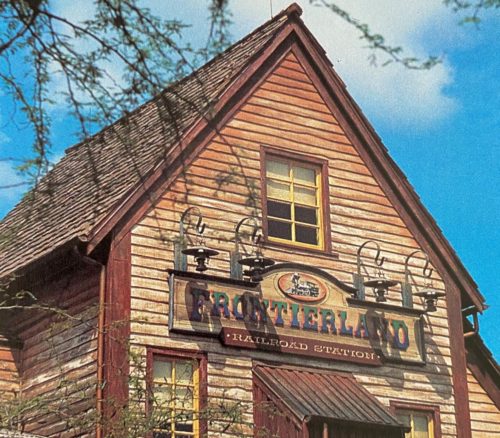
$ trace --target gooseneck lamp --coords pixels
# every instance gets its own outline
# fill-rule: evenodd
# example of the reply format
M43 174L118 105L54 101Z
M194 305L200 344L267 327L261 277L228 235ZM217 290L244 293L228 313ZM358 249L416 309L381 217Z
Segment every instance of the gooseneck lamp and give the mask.
M437 311L437 305L438 299L445 296L445 292L441 292L431 289L425 289L421 291L414 294L424 299L425 305L425 312L433 312Z
M372 287L375 293L376 302L387 302L386 294L388 293L388 289L398 284L398 282L396 281L386 279L381 276L377 278L365 281L364 284L367 287Z
M242 241L241 226L246 222L250 224L252 228L252 232L249 239L251 247L255 249L254 254L249 256L238 259L237 262L240 265L248 268L243 271L243 276L249 277L252 282L261 282L263 279L263 272L266 268L275 264L275 261L262 255L262 231L255 218L244 218L238 225L236 229L235 241L241 243Z
M379 244L371 239L361 244L357 251L357 272L358 278L361 277L362 270L363 272L368 273L366 266L362 258L362 253L364 249L371 245L375 251L374 257L371 257L375 268L377 272L377 277L368 279L361 284L374 290L376 302L386 302L387 300L386 296L389 288L398 284L398 282L385 278L382 267L387 258L381 256L381 252Z
M207 225L203 221L203 217L200 211L197 207L191 207L184 212L181 218L181 229L183 232L181 237L185 237L187 229L184 224L187 222L188 217L195 216L198 218L195 228L196 232L196 245L182 249L182 254L193 257L196 263L195 271L203 272L209 269L207 265L211 257L214 257L219 254L219 251L205 247L203 234ZM190 243L191 239L189 239Z
M193 256L196 263L195 269L199 272L205 272L208 268L207 264L210 258L215 256L219 254L219 252L215 250L199 245L201 246L196 246L187 248L182 251L182 253L188 256Z
M434 270L430 266L429 256L421 250L416 250L407 256L405 263L405 280L402 285L403 295L403 306L408 307L412 307L412 296L414 295L423 299L424 303L424 310L428 313L437 311L437 304L438 300L446 295L445 292L438 291L432 288L432 281L431 277ZM417 283L410 269L410 260L418 254L421 254L424 258L424 264L421 275L423 277L425 285L422 290L418 291ZM412 288L415 288L418 292L412 293Z
M269 258L263 257L259 250L255 256L241 259L237 262L249 268L243 272L244 275L250 277L250 280L254 282L261 282L263 279L262 273L266 268L275 264L275 261Z

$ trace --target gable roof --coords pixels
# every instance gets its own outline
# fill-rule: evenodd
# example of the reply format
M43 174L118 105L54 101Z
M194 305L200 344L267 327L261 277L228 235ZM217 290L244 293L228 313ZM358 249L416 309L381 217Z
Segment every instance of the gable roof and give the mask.
M289 8L251 33L189 76L167 88L164 92L114 124L87 140L68 149L64 157L47 175L0 223L0 278L12 273L67 243L76 240L85 241L93 228L128 191L146 178L151 169L168 156L172 147L196 121L210 111L211 106L250 60L257 53L276 35L277 30L287 22L287 15L295 12L296 8Z
M223 107L219 105L247 79L253 64L268 56L285 35L292 33L306 49L310 57L320 71L322 84L327 93L335 94L336 117L348 125L348 136L357 143L363 158L370 163L377 178L385 184L391 198L413 229L443 261L442 265L466 299L464 305L474 305L481 311L485 309L484 300L476 285L401 171L391 158L373 128L349 94L327 58L324 50L300 19L301 9L295 3L190 76L166 89L162 94L140 107L129 116L112 125L90 139L69 149L66 155L34 191L8 214L0 226L0 236L11 233L12 237L5 240L0 249L0 278L24 267L68 243L91 241L87 249L94 247L125 214L143 196L153 197L146 190L163 176L174 172L174 146L179 143L181 155L189 143L191 132Z

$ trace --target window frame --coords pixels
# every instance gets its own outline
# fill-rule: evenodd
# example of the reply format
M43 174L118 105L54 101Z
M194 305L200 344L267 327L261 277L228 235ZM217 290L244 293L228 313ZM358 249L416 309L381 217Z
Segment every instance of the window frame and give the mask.
M146 355L146 382L147 386L146 409L147 414L150 414L153 408L151 401L154 389L153 376L153 365L156 357L162 358L166 361L171 360L190 360L198 362L198 392L199 396L198 407L198 413L203 412L206 407L208 398L207 391L207 358L205 353L193 350L180 350L148 347ZM198 418L198 434L193 435L194 438L200 438L206 436L207 432L207 418ZM149 438L153 437L153 430L148 433Z
M331 236L330 213L329 191L328 168L328 160L305 155L286 150L278 149L272 147L261 145L260 155L261 177L261 194L262 224L263 234L266 244L322 253L331 253ZM318 203L320 211L319 224L319 232L322 233L322 246L316 246L299 242L289 241L284 239L276 240L269 236L268 232L267 195L267 189L266 166L267 161L273 159L291 162L318 169L320 173L318 187L320 199Z
M440 416L440 411L439 406L434 405L430 405L418 403L406 402L391 400L390 405L392 411L395 416L397 413L402 411L425 414L430 416L433 422L433 428L434 438L442 438Z

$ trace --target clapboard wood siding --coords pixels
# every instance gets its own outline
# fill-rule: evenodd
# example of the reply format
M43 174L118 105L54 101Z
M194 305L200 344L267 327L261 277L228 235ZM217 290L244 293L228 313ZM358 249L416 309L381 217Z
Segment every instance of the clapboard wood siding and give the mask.
M471 419L473 438L500 438L500 410L491 399L485 390L477 380L469 369L467 371L467 378L469 390L469 399L471 415Z
M227 276L229 272L229 254L233 249L234 227L242 217L261 213L260 149L262 145L328 160L328 176L332 250L336 255L267 243L264 253L278 262L296 261L299 257L306 264L318 266L350 285L355 268L357 247L367 239L377 239L388 259L385 266L390 277L402 281L405 256L420 247L339 123L332 114L296 57L291 52L243 105L169 188L158 202L132 230L132 282L131 337L133 345L172 348L193 348L208 352L208 395L251 402L251 378L252 359L280 361L305 366L318 366L318 361L289 356L283 358L267 353L225 349L219 343L186 337L181 341L167 332L168 302L167 269L173 268L173 244L178 234L178 223L181 213L189 206L199 206L207 224L206 245L220 250L220 255L210 261L210 273ZM441 300L436 313L425 316L425 329L428 363L425 367L389 366L370 368L349 364L321 362L323 367L353 372L358 381L389 407L390 400L424 402L440 406L443 438L456 436L455 408L446 300ZM420 274L424 260L417 258L411 262L417 282L424 283ZM434 270L433 285L440 290L446 290L442 278ZM392 290L388 298L391 304L401 305L401 295ZM252 410L250 404L243 417L251 420ZM241 426L244 434L251 434L244 419ZM415 307L422 307L420 300L415 300Z
M6 338L4 343L2 338L0 341L0 404L2 399L11 400L20 392L20 384L19 367L20 363L19 356L19 349L12 345L10 343Z
M63 315L48 311L23 311L17 317L18 334L24 345L20 353L21 373L20 396L22 400L33 400L37 401L33 409L28 412L23 420L23 427L26 432L52 437L92 436L95 429L96 416L97 358L97 320L99 277L97 268L81 267L79 271L68 272L61 276L58 281L43 285L43 289L34 288L33 292L44 305L63 310Z

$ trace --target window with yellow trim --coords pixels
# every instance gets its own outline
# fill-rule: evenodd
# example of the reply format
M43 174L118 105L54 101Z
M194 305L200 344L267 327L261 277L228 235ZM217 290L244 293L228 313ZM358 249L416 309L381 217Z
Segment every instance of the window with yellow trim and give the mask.
M199 362L195 360L189 360L182 358L172 358L159 356L154 358L153 365L152 387L153 397L153 411L156 427L153 434L153 438L172 438L199 437Z
M406 426L411 428L411 430L405 434L405 438L435 438L434 427L434 421L433 414L430 412L397 409L396 414L399 421Z
M267 233L269 240L286 243L291 243L301 246L323 249L324 245L322 226L321 179L321 167L281 158L267 156L265 178L266 187Z

